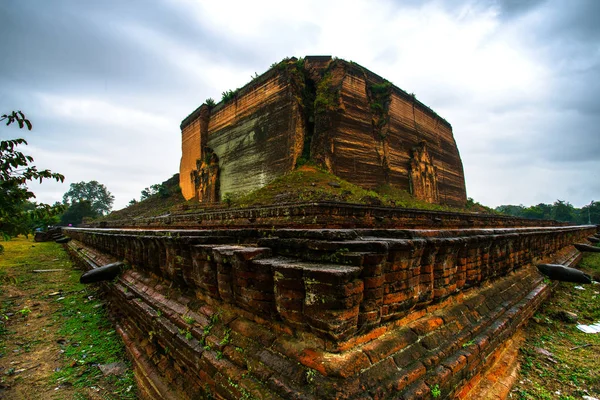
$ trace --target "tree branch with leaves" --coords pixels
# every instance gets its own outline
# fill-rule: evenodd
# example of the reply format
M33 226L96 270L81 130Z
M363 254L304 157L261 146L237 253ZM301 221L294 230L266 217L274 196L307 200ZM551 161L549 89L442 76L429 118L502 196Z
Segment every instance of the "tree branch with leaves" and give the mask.
M32 157L21 152L17 147L28 144L26 140L22 138L0 140L0 233L6 240L19 234L30 234L30 226L23 221L31 219L32 213L43 214L62 212L63 208L44 204L35 204L32 210L30 199L35 198L35 194L26 186L29 181L37 181L41 182L45 179L52 179L60 182L64 182L64 175L47 170L40 170L30 163L34 161ZM13 111L12 113L0 115L0 122L5 122L7 127L15 123L21 129L32 130L32 124L21 111Z

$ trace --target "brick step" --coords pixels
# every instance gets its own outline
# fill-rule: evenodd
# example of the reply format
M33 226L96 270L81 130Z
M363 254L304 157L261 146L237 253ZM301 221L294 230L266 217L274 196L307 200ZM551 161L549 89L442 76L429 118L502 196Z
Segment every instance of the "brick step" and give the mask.
M494 319L492 323L475 335L471 336L469 341L462 344L466 346L456 346L450 347L454 351L447 352L435 367L430 367L425 370L418 368L419 373L417 378L410 382L410 378L403 380L410 385L395 388L403 391L402 399L422 398L427 399L438 397L445 399L454 397L466 383L472 379L484 369L493 363L498 355L496 350L501 348L501 344L513 336L519 327L528 320L539 305L549 295L549 287L541 282L523 298L499 316ZM438 391L441 395L433 396L433 390ZM415 369L415 364L408 368L408 371ZM424 360L416 361L417 365ZM408 375L414 377L418 374Z
M387 245L385 241L371 240L359 240L355 239L347 240L322 240L303 237L277 237L273 238L263 238L258 241L258 245L271 248L274 254L286 256L296 257L304 261L337 263L358 266L363 265L365 256L378 254L381 255L387 254Z

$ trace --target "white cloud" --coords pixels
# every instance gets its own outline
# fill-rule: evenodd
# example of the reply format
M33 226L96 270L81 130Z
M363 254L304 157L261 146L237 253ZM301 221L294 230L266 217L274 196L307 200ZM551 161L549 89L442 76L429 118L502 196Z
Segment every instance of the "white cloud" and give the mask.
M196 2L184 0L166 0L152 8L131 12L136 7L121 3L58 3L82 19L63 18L58 8L54 20L47 19L45 6L13 11L6 34L22 48L29 42L28 52L18 52L0 67L0 82L8 91L0 97L2 109L35 110L35 132L45 132L29 142L37 164L64 173L70 182L96 179L115 194L117 208L125 205L145 187L168 178L179 169L180 144L179 122L210 96L218 101L223 91L243 86L255 72L261 73L282 57L327 54L355 61L415 95L452 124L463 161L469 195L484 204L552 202L559 198L580 206L600 197L600 187L589 183L596 180L600 162L593 154L600 146L597 133L600 81L600 48L595 41L598 29L590 17L594 2L572 4L550 1L525 7L496 3L495 7L472 1L397 2L393 1L309 1L290 4L274 1L228 1ZM59 200L60 185L44 184L35 189L45 201ZM35 90L25 91L19 86L28 82ZM46 46L36 52L35 43Z

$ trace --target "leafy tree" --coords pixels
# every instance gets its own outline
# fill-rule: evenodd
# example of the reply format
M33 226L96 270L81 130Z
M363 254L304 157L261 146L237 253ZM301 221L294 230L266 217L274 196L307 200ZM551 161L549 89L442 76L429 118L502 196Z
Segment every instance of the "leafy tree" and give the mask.
M49 170L38 170L32 163L34 159L18 150L18 146L27 144L26 139L18 138L0 141L0 234L6 239L19 234L26 234L30 232L29 225L26 221L32 216L58 212L61 209L44 204L35 204L32 210L31 205L27 205L29 199L35 198L35 194L29 190L26 185L28 181L38 180L41 182L45 179L53 179L60 182L64 182L64 176L58 173L54 173ZM20 110L12 113L1 115L0 121L5 122L7 126L15 123L21 128L32 129L32 124Z
M94 210L93 204L88 200L79 200L81 201L76 201L71 204L61 217L61 225L77 225L81 224L84 218L96 218L100 216L96 210Z
M90 203L91 210L94 214L85 216L96 217L109 213L112 208L114 197L103 184L101 184L94 180L95 181L86 182L72 183L69 190L63 195L63 204L70 206L86 201Z
M534 206L526 207L522 205L517 206L513 205L503 205L496 207L496 211L504 214L522 218L555 220L565 222L569 222L577 224L600 224L600 202L593 201L588 205L581 208L576 208L567 201L558 200L552 204L541 203Z
M60 215L64 212L65 208L62 204L58 202L51 206L46 204L39 204L35 202L27 201L21 205L19 212L19 218L15 222L14 226L16 227L15 232L18 234L25 234L25 235L38 229L44 230L49 226L57 225L60 221Z
M523 216L524 206L522 205L503 205L496 207L496 211L501 213L504 214L517 217L521 217Z
M573 206L569 203L561 200L557 200L553 205L552 212L552 218L558 221L569 222L575 222L577 218L577 215Z
M159 196L163 198L165 198L169 196L169 191L168 187L163 184L154 184L149 187L147 187L141 191L141 196L140 200L142 201L152 196L158 195Z
M580 215L581 215L581 223L585 224L589 223L594 224L600 224L600 201L593 201L588 205L582 207Z

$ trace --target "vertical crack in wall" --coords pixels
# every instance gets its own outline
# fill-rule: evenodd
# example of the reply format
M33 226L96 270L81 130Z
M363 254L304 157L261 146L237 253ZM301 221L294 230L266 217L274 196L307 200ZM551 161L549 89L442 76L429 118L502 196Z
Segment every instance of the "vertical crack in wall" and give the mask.
M315 79L316 87L314 105L314 127L313 138L311 141L311 160L318 164L323 166L331 173L335 174L334 163L335 144L333 138L336 120L339 120L339 113L343 112L344 108L341 102L341 88L346 72L344 66L336 60L331 60L326 67L316 71L311 71L311 76Z
M392 85L389 81L385 80L381 83L377 83L369 84L365 73L364 77L369 105L372 117L371 123L373 136L375 140L376 146L375 150L384 173L385 184L389 184L391 169L389 163L389 140L388 136L389 130L389 109L391 101Z
M299 58L288 71L295 95L303 125L302 151L295 161L295 167L298 167L311 160L311 145L315 127L315 111L316 85L315 80L311 77L311 73L306 66L305 59Z

